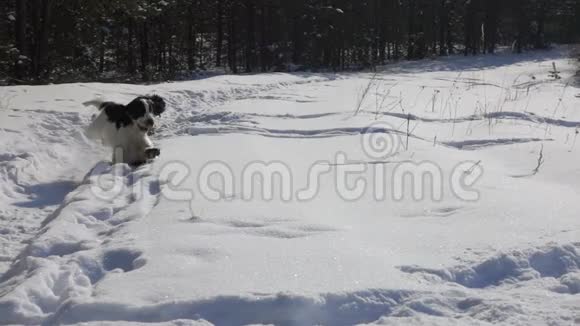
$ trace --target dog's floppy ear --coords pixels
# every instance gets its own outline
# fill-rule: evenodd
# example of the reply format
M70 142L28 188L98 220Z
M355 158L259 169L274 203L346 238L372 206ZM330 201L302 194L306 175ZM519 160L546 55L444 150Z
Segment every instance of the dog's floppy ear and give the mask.
M166 106L166 104L164 100L161 96L155 95L148 96L148 97L153 103L153 114L157 116L161 115L165 110Z
M129 116L134 120L141 117L145 115L146 111L146 110L145 106L143 102L140 98L136 98L126 106L126 111Z

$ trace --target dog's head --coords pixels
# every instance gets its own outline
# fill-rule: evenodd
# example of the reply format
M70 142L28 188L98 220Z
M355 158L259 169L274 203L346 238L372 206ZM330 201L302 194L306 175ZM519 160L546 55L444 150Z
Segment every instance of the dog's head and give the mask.
M145 97L152 103L152 111L155 116L160 116L165 110L166 105L164 99L161 97L157 95L153 95Z
M139 129L146 132L153 128L155 123L154 117L162 114L165 110L166 105L164 99L157 95L153 95L149 96L142 96L135 99L126 106L127 113L136 124Z

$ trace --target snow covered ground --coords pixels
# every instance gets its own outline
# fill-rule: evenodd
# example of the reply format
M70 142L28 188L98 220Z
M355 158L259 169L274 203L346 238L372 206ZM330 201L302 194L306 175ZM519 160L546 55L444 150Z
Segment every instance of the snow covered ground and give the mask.
M580 323L580 144L580 90L574 79L578 63L569 57L569 47L546 52L467 58L460 57L392 65L373 73L331 74L271 74L215 77L203 80L146 86L115 84L81 84L2 87L0 95L0 324L167 325L241 325L245 324L324 325L376 324L381 325L486 325L490 324L571 325ZM80 103L97 98L126 102L138 95L154 92L167 98L168 106L154 137L163 152L153 164L135 169L107 163L109 151L85 139L82 132L94 112ZM549 76L554 62L562 79Z

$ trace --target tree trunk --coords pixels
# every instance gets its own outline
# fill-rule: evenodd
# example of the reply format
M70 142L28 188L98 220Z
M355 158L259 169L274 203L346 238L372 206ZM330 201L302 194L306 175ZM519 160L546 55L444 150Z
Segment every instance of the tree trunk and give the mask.
M234 10L235 3L231 3L230 6L228 21L228 42L227 46L228 50L228 60L230 69L234 74L238 74L237 63L237 45L235 32L236 30L235 17Z
M38 21L35 29L36 35L35 50L35 54L33 58L33 66L34 76L38 79L44 79L48 77L49 52L48 54L49 46L50 24L51 19L53 0L38 0L36 1L38 16L37 14Z
M164 60L165 62L165 36L163 33L163 26L160 19L157 23L158 31L157 40L158 38L157 55L157 71L162 73L165 69Z
M148 24L145 20L142 25L140 36L140 41L141 63L141 69L142 77L145 81L149 79L148 73L149 57L148 30Z
M297 14L293 17L292 21L293 27L293 45L292 60L294 64L299 64L301 60L302 54L302 36L300 26L300 19L298 15Z
M15 68L16 76L18 79L22 79L26 76L25 69L25 60L21 57L26 56L26 18L27 14L26 11L27 0L16 0L16 9L15 32L15 43L18 50L18 58L16 59Z
M267 22L270 21L270 12L266 6L262 6L260 21L260 59L261 71L265 72L269 69L270 65L269 55L268 51L268 47L270 39L269 34L267 28Z
M188 70L195 70L195 62L196 42L196 38L194 18L194 10L193 6L190 6L189 13L189 19L187 27L187 60Z
M408 36L407 55L407 59L411 60L415 58L415 44L416 40L415 29L415 24L414 19L416 16L415 4L415 0L409 0L408 26Z
M133 43L134 33L134 22L132 18L129 18L128 25L127 51L127 71L132 75L135 71L135 56Z
M102 26L100 29L100 35L99 54L99 73L103 73L104 72L105 58L105 32Z
M221 61L222 57L223 37L223 0L217 0L217 7L216 28L217 32L216 39L216 67L221 67L222 65Z
M537 12L537 18L536 18L538 26L536 35L535 36L535 49L542 49L546 47L545 40L545 25L547 6L547 0L541 0Z
M440 8L439 17L439 55L444 56L448 55L446 40L446 29L448 28L449 22L448 9L446 5L446 0L441 0L439 10Z
M254 0L246 0L247 20L247 35L246 54L246 72L252 72L255 66L256 57L255 52L255 28L254 24L255 18L255 7Z

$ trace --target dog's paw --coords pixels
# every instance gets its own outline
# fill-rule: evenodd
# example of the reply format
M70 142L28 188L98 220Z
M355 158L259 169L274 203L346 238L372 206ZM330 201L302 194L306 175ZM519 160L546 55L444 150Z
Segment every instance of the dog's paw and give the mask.
M145 150L145 155L147 159L153 159L159 156L160 154L160 149L156 148L149 148Z

